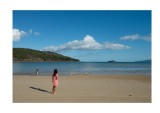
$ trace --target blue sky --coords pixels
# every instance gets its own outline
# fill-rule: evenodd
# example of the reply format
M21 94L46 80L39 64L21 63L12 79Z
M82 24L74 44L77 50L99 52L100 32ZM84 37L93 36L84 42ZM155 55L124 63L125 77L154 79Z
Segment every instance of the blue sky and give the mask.
M57 10L49 11L22 11L14 10L13 13L13 47L29 48L39 50L51 51L75 58L80 59L80 61L96 61L94 62L103 61L113 60L120 61L133 61L151 59L151 11L143 10L129 10L123 11L119 10L89 11L55 11Z

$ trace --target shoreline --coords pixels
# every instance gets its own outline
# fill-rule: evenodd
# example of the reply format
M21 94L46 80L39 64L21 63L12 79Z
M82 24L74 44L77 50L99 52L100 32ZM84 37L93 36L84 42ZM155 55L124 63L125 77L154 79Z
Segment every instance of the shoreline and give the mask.
M77 76L81 75L92 76L138 76L136 75L145 76L151 76L151 73L125 73L117 74L113 73L105 74L96 74L82 73L73 73L71 74L59 74L59 76ZM13 74L13 76L52 76L52 73L48 74L42 74L44 73L40 74L37 74L39 75L33 74Z
M52 76L47 76L43 75L39 76L21 75L14 75L13 78L13 102L16 103L29 103L38 102L42 103L46 102L51 103L72 103L70 102L83 103L125 103L150 103L151 101L151 76L141 75L105 75L101 76L95 75L77 75L63 76L59 76L59 85L57 89L56 95L54 95L50 94L52 88L51 77Z

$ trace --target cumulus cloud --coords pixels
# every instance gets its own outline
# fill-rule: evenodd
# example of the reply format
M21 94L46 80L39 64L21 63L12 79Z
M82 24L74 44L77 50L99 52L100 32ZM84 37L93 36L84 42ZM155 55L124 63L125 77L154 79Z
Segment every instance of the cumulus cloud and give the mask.
M105 42L107 43L101 44L95 40L92 36L88 35L86 35L83 40L79 40L81 41L77 40L71 41L62 45L58 46L52 46L46 47L42 50L47 51L51 51L56 52L70 50L92 50L107 49L127 49L131 48L128 46L122 45L124 44L111 43Z
M20 41L20 40L23 36L32 35L32 34L36 36L40 35L40 33L38 32L33 32L33 30L31 29L27 32L17 29L13 29L13 41Z
M13 41L19 41L23 36L27 34L26 32L18 29L13 29Z
M136 40L142 40L151 41L151 35L146 36L142 36L138 34L133 34L135 35L129 35L121 37L120 40L133 40L131 41Z

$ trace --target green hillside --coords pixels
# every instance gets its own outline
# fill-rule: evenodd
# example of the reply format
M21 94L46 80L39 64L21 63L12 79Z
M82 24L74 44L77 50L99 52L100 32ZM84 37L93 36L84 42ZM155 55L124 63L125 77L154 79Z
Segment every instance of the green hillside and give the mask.
M46 61L56 61L60 62L67 61L72 61L70 62L74 61L78 61L80 60L76 59L70 57L64 56L60 54L54 52L44 51L40 51L31 49L23 48L13 48L13 60L14 62L19 61L32 61L30 62L43 61L41 62Z

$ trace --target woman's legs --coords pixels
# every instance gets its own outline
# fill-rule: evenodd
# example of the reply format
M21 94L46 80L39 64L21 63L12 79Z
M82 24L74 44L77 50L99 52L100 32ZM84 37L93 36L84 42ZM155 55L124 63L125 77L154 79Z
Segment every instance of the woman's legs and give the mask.
M55 94L56 88L56 86L53 86L52 90L52 94Z

